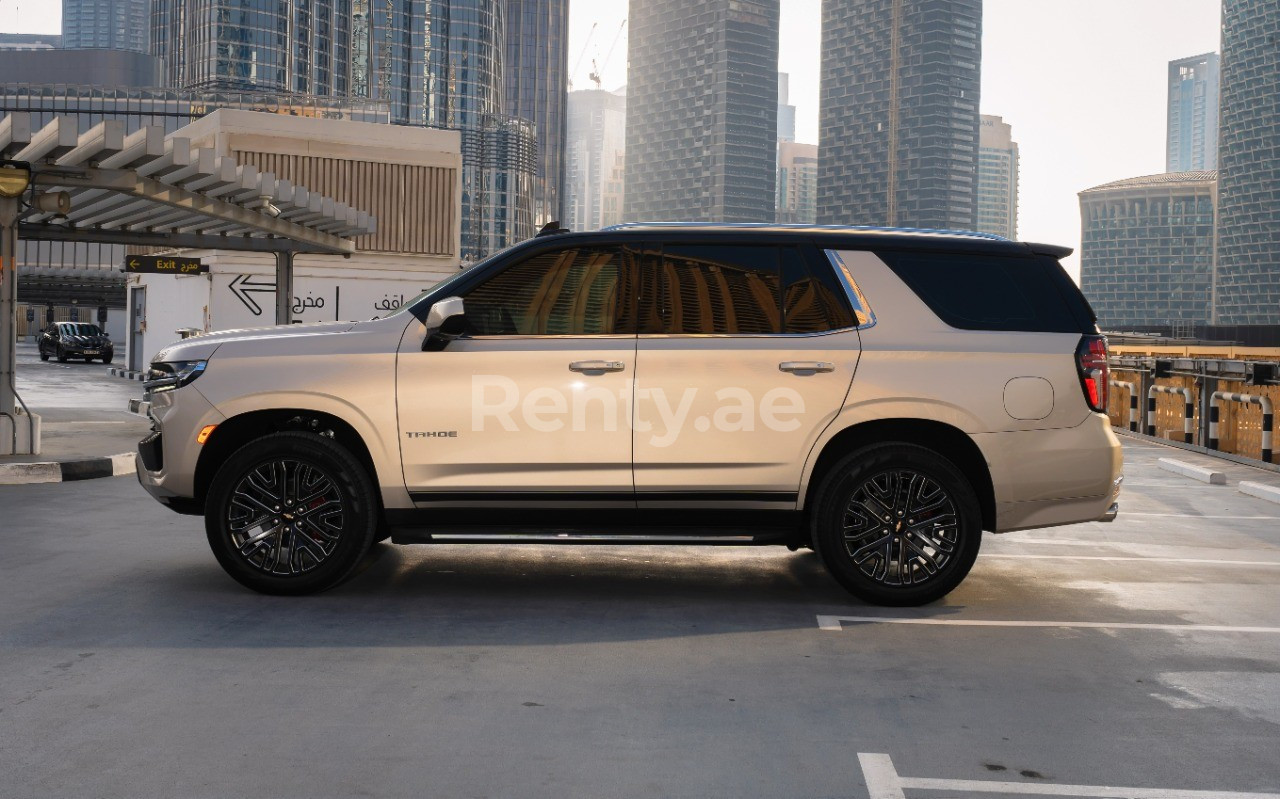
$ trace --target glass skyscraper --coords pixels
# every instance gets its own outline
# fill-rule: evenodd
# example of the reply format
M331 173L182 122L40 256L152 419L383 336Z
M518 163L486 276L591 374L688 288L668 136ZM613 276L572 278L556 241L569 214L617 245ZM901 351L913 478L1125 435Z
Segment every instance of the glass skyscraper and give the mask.
M1082 221L1081 288L1090 301L1104 330L1119 331L1147 326L1169 326L1177 322L1207 323L1211 320L1214 222L1217 173L1208 171L1182 173L1167 173L1117 181L1085 190L1079 194Z
M1220 61L1218 54L1208 53L1169 62L1168 72L1168 108L1166 172L1215 169L1217 165Z
M1221 324L1280 324L1280 156L1280 28L1280 4L1272 0L1224 0L1222 21L1219 151L1219 209L1215 322Z
M822 14L818 222L824 224L866 224L958 229L974 229L977 182L982 0L824 0Z
M151 0L62 0L62 47L70 49L110 49L149 52Z
M551 221L563 220L565 212L561 190L565 169L567 84L568 0L506 0L506 48L505 71L506 113L532 122L537 130L537 173L534 179L534 222L538 227Z
M630 0L629 22L626 151L624 218L633 221L772 222L775 211L779 0Z
M400 4L367 0L156 0L152 21L155 54L164 59L169 83L177 89L290 92L385 102L393 124L454 128L462 132L463 167L462 258L468 262L532 235L537 146L532 122L507 115L503 73L507 47L506 0L412 0Z
M975 230L1017 240L1018 183L1019 177L1019 146L1012 138L1012 127L999 116L980 115L980 128L977 205Z

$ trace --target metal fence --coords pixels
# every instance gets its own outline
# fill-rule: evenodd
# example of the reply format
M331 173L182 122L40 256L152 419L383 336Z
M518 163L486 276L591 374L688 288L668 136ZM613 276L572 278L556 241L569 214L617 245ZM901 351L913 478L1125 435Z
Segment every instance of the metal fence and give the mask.
M1226 352L1193 352L1187 347L1180 353L1141 351L1136 348L1116 347L1110 360L1112 375L1108 413L1114 426L1175 442L1196 445L1250 459L1273 462L1272 434L1274 426L1273 407L1280 402L1280 349L1225 347Z

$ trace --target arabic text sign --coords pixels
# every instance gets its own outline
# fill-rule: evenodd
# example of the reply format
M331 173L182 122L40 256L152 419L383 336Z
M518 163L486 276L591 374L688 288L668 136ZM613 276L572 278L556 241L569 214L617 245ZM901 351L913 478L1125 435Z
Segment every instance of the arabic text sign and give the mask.
M146 256L136 255L126 257L124 271L130 273L169 274L203 274L208 272L208 265L202 263L200 259L171 256Z

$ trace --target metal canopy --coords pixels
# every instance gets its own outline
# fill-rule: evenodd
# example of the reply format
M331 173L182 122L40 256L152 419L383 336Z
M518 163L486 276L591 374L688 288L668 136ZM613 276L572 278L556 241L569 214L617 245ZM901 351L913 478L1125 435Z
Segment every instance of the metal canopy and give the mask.
M349 254L355 251L351 238L376 232L376 220L367 213L319 195L207 148L193 148L187 138L164 135L162 127L149 125L125 136L123 122L109 119L81 132L74 117L58 117L41 129L32 131L28 114L15 112L0 119L0 158L32 163L32 183L42 191L68 191L73 208L65 220L37 212L25 214L19 223L19 237L29 240L58 240L184 248Z
M298 252L349 255L356 249L351 237L374 233L377 224L369 214L318 194L206 148L193 148L189 139L175 135L166 137L161 126L147 126L127 135L121 120L106 120L83 132L74 117L58 117L39 130L32 130L29 114L17 112L0 117L0 159L30 166L30 190L12 189L23 196L0 196L0 418L7 419L11 439L0 451L39 453L39 428L29 413L26 437L20 441L14 377L16 369L16 246L19 239L145 246L273 252L276 260L276 324L290 323L293 255ZM35 200L35 192L68 192L71 206L65 215L39 211L59 206Z

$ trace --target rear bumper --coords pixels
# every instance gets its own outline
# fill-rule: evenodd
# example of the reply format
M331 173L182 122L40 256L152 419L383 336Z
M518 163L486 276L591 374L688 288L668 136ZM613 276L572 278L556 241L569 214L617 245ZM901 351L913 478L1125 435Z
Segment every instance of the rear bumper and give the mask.
M1111 521L1116 517L1122 476L1123 456L1120 442L1113 433L1106 416L1092 413L1085 422L1074 428L974 435L990 467L996 494L997 532L1097 521Z

